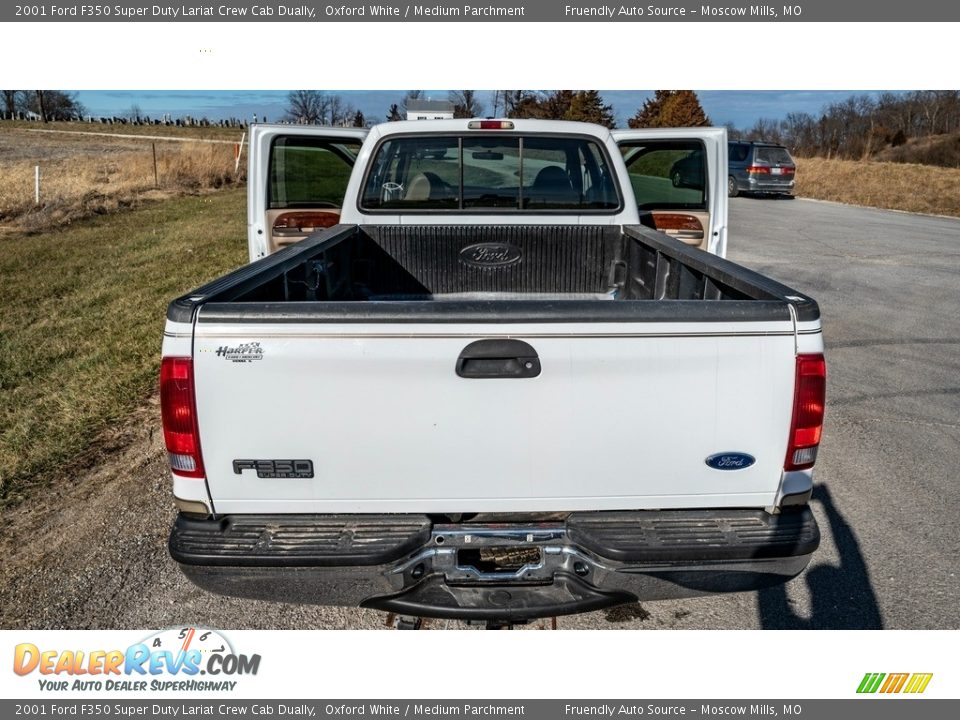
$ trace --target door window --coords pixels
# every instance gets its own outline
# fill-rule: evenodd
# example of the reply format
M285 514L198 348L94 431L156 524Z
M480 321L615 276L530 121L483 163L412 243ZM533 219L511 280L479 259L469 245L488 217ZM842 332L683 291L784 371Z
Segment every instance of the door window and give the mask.
M620 147L630 178L639 210L662 209L707 209L705 182L706 174L706 158L703 144L699 141L652 140L621 143Z
M340 209L355 159L360 147L359 140L344 139L335 141L295 136L278 137L273 143L270 156L268 203L270 209L331 207Z

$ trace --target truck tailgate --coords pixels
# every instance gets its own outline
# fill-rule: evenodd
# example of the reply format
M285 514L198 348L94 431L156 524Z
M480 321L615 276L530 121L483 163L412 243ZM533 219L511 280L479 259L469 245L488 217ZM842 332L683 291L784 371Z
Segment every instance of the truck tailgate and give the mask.
M193 354L201 445L211 498L217 513L316 513L557 511L699 507L760 507L772 505L780 480L792 410L795 344L792 322L436 325L432 324L196 323ZM456 362L466 346L481 339L520 339L534 348L541 368L536 377L459 377ZM756 463L736 470L712 468L705 460L719 452L752 455ZM292 460L311 460L313 473L284 471Z

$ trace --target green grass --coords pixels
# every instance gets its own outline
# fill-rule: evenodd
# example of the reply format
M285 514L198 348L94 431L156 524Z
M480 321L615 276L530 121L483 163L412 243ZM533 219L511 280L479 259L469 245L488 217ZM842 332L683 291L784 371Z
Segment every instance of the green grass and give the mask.
M0 426L0 507L20 499L31 486L41 485L61 473L102 432L125 419L156 387L166 305L171 299L246 262L245 197L241 188L202 197L175 199L136 210L80 222L59 231L36 235L8 235L0 240Z

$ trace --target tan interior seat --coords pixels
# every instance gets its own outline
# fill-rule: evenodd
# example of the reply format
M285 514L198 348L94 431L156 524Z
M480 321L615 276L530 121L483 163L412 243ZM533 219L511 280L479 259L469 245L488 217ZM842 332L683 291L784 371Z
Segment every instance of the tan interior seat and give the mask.
M408 201L425 201L430 199L431 189L431 184L429 179L424 173L420 173L412 178L408 186L404 199Z

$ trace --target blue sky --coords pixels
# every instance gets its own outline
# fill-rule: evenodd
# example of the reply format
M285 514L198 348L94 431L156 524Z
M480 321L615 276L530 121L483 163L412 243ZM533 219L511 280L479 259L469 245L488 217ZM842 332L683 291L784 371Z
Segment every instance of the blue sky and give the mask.
M254 113L262 121L265 116L270 121L282 119L287 91L159 91L98 90L94 91L78 91L79 99L92 115L123 115L136 103L147 116L158 117L168 112L176 117L187 115L217 119L232 117L251 119ZM701 102L714 124L720 125L732 122L738 127L749 127L759 118L782 118L789 112L818 113L825 104L845 99L853 94L878 95L877 91L795 91L724 91L698 91ZM391 103L399 102L405 92L396 90L366 90L362 91L335 91L364 113L368 120L383 120ZM626 126L626 121L653 91L601 91L606 101L613 104L619 126ZM447 92L442 90L425 91L428 97L446 100ZM478 91L481 99L490 113L489 91Z

